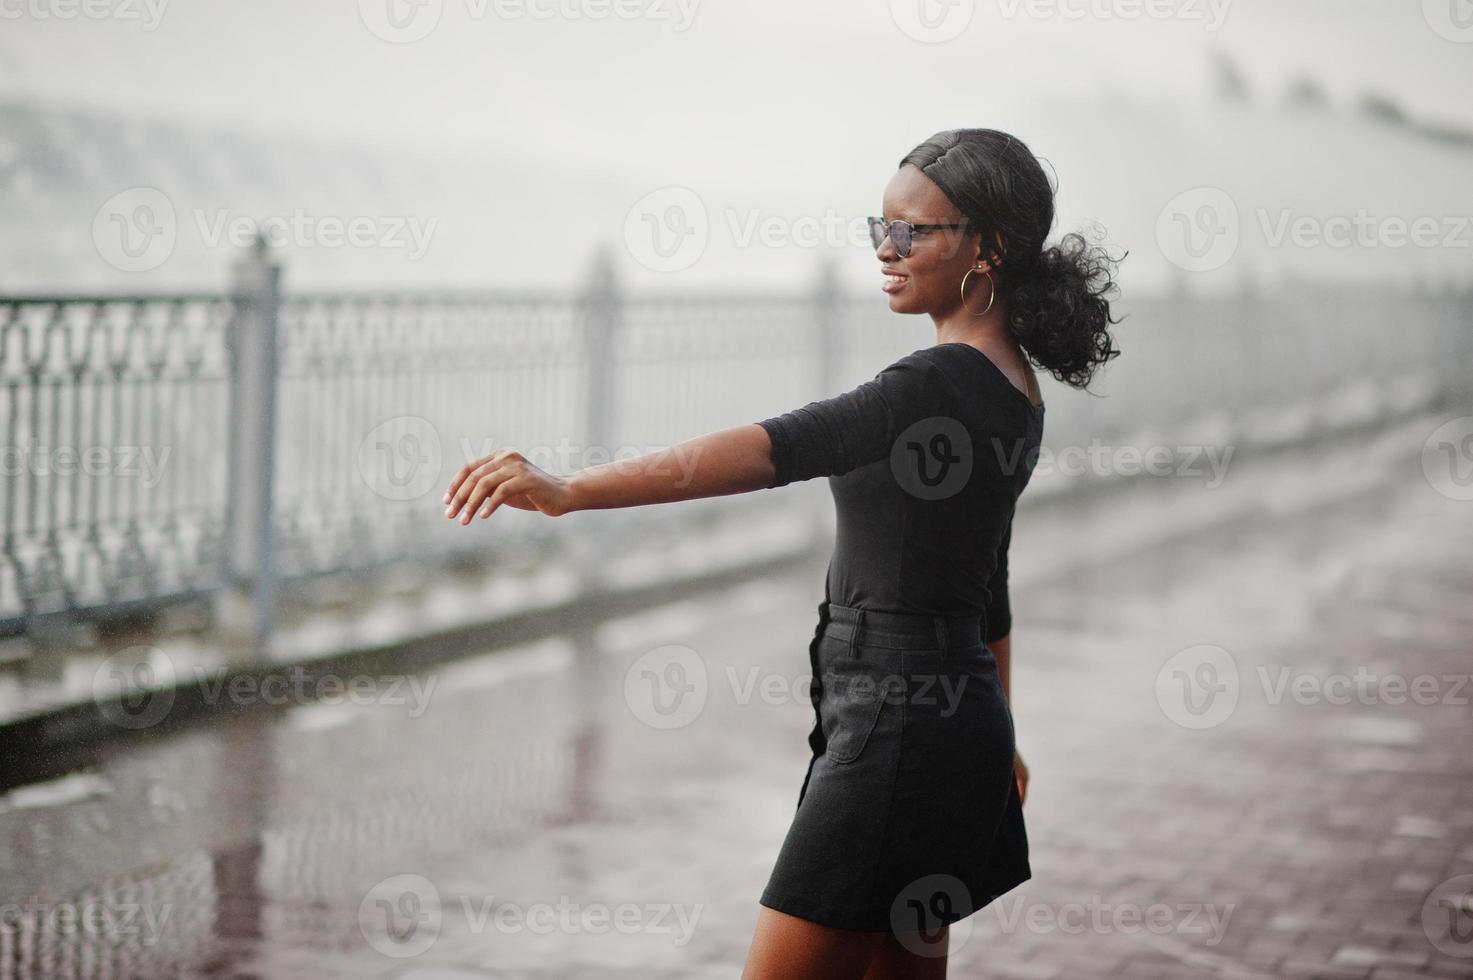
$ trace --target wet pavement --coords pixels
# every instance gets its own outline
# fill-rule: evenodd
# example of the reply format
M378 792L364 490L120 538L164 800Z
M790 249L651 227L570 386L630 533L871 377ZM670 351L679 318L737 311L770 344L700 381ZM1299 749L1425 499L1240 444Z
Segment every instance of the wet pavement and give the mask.
M952 929L952 977L1325 978L1473 977L1473 865L1473 507L1423 472L1423 444L1443 418L1429 416L1381 433L1264 457L1239 453L1219 487L1185 476L1138 482L1020 513L1013 554L1015 716L1020 747L1033 773L1027 805L1034 878ZM97 766L0 795L0 979L46 977L727 978L739 975L766 878L787 828L807 760L807 655L825 563L819 558L794 573L610 622L594 631L460 661L406 684L376 677L355 695L232 719L113 750Z

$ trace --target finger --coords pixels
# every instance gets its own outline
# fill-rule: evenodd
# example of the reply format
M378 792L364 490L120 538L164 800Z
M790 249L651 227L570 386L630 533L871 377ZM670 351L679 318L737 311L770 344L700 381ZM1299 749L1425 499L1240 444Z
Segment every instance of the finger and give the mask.
M445 500L447 504L446 513L446 518L453 518L458 512L468 492L469 483L475 476L480 467L484 465L483 461L474 461L467 464L456 477L447 491Z
M458 517L476 492L480 481L495 472L500 465L499 458L489 458L480 463L459 485L446 512L446 517ZM469 512L474 513L474 505L472 505Z
M487 501L481 517L489 517L494 510L508 499L534 486L535 482L529 474L522 474L510 478L500 483Z
M489 472L484 473L477 477L471 485L460 519L462 524L468 524L475 515L477 510L492 494L501 483L506 481L512 475L503 467L497 466Z
M466 463L451 480L443 500L448 505L469 476L488 461L490 457L488 456L472 460Z
M466 463L452 480L444 498L443 502L450 504L458 497L468 493L467 485L471 482L476 475L486 471L487 467L492 466L505 451L499 450L492 453Z

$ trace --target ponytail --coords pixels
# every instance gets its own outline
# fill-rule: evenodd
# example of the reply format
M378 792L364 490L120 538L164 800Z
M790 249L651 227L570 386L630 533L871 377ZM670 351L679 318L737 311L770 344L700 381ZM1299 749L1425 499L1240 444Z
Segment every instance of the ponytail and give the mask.
M1077 388L1087 387L1097 367L1122 353L1113 347L1108 328L1112 323L1108 295L1117 287L1112 278L1119 259L1112 258L1102 247L1090 245L1079 233L1069 233L1056 245L1043 248L1036 262L1015 281L1007 302L1007 327L1033 362L1064 383Z

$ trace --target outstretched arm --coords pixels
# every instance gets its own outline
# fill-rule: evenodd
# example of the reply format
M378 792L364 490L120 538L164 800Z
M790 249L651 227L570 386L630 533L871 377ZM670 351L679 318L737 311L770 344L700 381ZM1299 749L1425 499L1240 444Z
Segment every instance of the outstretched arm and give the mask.
M755 422L713 432L631 460L618 460L580 470L570 476L572 510L619 508L741 493L767 488L776 474L771 457L771 442L765 430Z
M578 510L619 508L754 491L827 475L838 475L889 455L897 437L914 421L937 413L938 371L924 351L914 351L891 364L872 379L831 398L811 402L782 415L713 432L631 460L617 460L561 476L546 473L514 450L501 450L464 466L445 494L446 516L467 523L475 516L487 517L502 504L555 516Z
M749 423L710 433L643 456L588 467L565 476L546 473L515 450L501 450L466 464L452 481L443 501L447 506L446 517L466 524L475 516L488 517L502 504L555 516L578 510L619 508L746 492L769 487L775 478L770 437L758 423Z

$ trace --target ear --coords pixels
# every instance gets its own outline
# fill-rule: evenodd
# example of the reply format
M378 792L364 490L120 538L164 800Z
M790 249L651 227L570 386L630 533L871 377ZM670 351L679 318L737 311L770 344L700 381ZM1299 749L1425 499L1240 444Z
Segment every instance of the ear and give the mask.
M981 247L980 234L976 248L976 254L972 261L973 267L983 272L994 272L997 266L984 255ZM1002 233L999 231L994 233L993 239L996 249L995 255L1006 256L1006 246Z
M982 237L979 231L969 231L967 235L969 246L968 250L970 255L969 263L972 268L982 272L989 271L991 267L982 247Z
M1000 231L994 235L994 241L999 255L1005 255L1007 251L1007 242Z

